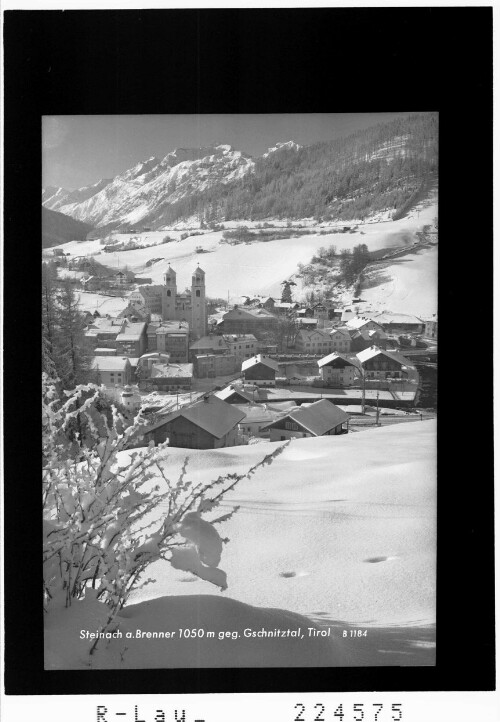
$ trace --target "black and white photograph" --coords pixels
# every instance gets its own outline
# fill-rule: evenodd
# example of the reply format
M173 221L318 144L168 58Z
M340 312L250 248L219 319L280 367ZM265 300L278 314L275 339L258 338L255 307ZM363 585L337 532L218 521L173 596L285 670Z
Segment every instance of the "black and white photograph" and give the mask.
M2 719L88 720L148 720L303 722L414 722L495 720L493 386L492 8L485 7L333 7L211 8L103 7L16 10L8 2L4 25L3 357L2 534Z
M44 592L46 669L92 669L434 665L436 648L436 496L438 180L438 113L350 113L346 114L70 116L42 118L42 241Z

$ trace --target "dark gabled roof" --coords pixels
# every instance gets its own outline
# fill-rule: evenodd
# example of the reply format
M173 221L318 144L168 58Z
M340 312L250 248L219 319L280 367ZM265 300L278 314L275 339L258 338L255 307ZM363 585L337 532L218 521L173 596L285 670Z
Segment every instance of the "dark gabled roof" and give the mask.
M315 436L321 436L336 427L348 420L348 415L338 407L326 399L323 399L311 404L305 404L292 410L280 419L263 428L269 428L285 419L289 419L298 424Z
M242 420L246 416L232 405L225 402L215 396L209 396L205 399L202 399L189 407L183 408L166 416L159 422L152 426L143 428L142 434L147 434L167 424L180 417L182 417L204 430L216 438L222 438Z

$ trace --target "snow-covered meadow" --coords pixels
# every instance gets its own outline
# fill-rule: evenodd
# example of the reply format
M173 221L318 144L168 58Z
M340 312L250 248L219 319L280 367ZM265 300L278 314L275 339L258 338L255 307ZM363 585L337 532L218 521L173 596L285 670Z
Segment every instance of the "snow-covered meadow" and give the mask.
M198 262L206 272L207 294L212 297L228 298L237 303L243 294L280 297L282 289L281 281L296 274L298 263L307 264L320 248L335 245L338 251L364 243L372 251L409 245L416 240L415 233L425 225L432 225L437 215L437 199L434 195L429 202L419 205L406 217L397 221L386 220L362 222L354 233L338 233L314 234L265 242L259 241L236 245L221 244L223 231L207 232L181 240L182 229L156 231L139 234L116 234L112 237L120 242L138 238L143 247L134 250L105 253L98 240L79 242L74 241L60 246L71 256L93 256L103 263L117 269L126 266L138 276L151 278L153 283L162 283L164 274L170 263L176 272L180 289L190 285L191 275ZM386 307L393 311L426 315L436 312L437 284L436 248L395 259L384 270L384 278L382 283L363 292L363 296L375 310ZM298 278L293 296L300 300L308 290ZM167 234L174 240L168 243L160 243ZM145 265L152 259L161 259L149 266ZM236 227L237 223L225 224L226 228ZM241 222L251 228L257 223ZM287 224L273 221L276 226Z
M435 421L398 425L337 437L294 440L272 464L259 469L252 478L241 481L222 503L229 511L236 503L241 509L218 528L222 537L228 537L219 566L227 573L228 590L214 594L207 584L190 573L174 569L164 560L150 565L146 575L157 580L134 594L118 618L123 637L102 642L90 660L87 656L90 640L81 638L81 630L97 631L104 618L104 606L90 599L73 605L69 610L55 606L46 619L46 668L119 668L223 666L320 666L434 664L436 517L436 428ZM242 473L263 457L262 445L203 451L168 449L163 469L174 480L188 455L187 479L206 482L226 473ZM296 636L264 638L246 636L245 630L299 630ZM137 632L177 632L172 638L137 637ZM204 629L196 638L183 638L178 629ZM357 638L349 634L356 628L367 633ZM160 507L158 523L167 510Z

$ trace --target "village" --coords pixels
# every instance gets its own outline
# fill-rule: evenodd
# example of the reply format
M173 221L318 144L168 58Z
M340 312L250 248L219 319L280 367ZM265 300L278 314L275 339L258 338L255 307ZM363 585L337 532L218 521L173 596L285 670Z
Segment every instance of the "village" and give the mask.
M242 296L242 304L218 305L207 296L211 283L200 266L193 268L190 286L180 292L175 268L169 266L161 284L154 285L125 269L104 276L94 275L96 259L77 259L72 266L80 269L77 280L81 287L127 298L127 306L115 315L86 311L84 342L97 378L109 399L120 406L131 420L141 412L142 423L133 443L138 446L156 445L167 441L173 447L205 449L350 433L392 423L420 420L435 417L435 393L422 405L422 371L435 371L437 354L437 316L424 319L390 311L363 314L363 300L353 298L351 305L341 307L328 300L309 304L293 301L291 284L285 280L281 298ZM63 251L53 249L53 260L60 268Z

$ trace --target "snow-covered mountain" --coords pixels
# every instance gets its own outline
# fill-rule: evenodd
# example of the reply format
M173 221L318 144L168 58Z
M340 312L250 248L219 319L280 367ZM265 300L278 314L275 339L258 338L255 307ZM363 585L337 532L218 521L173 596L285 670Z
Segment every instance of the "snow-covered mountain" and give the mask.
M286 142L278 142L275 146L271 147L264 153L262 157L266 158L275 153L279 151L287 149L290 150L298 150L304 146L302 146L293 141Z
M110 180L102 180L94 185L70 192L63 189L47 188L42 195L42 202L47 208L56 209L74 218L99 226L111 224L135 224L152 215L164 205L174 203L189 195L202 192L219 183L224 184L241 177L253 170L255 163L250 157L228 145L218 145L204 148L178 148L161 159L153 157L139 163L130 169Z
M45 188L41 201L45 207L100 228L99 233L111 229L129 230L137 225L157 230L180 223L215 223L252 220L312 218L330 220L358 220L389 212L400 218L425 195L430 183L436 178L438 164L438 124L436 114L429 113L400 118L330 141L322 141L304 147L292 140L278 142L259 157L253 158L227 144L213 144L209 147L176 149L162 158L153 156L111 179L103 179L92 185L72 191L61 188Z

